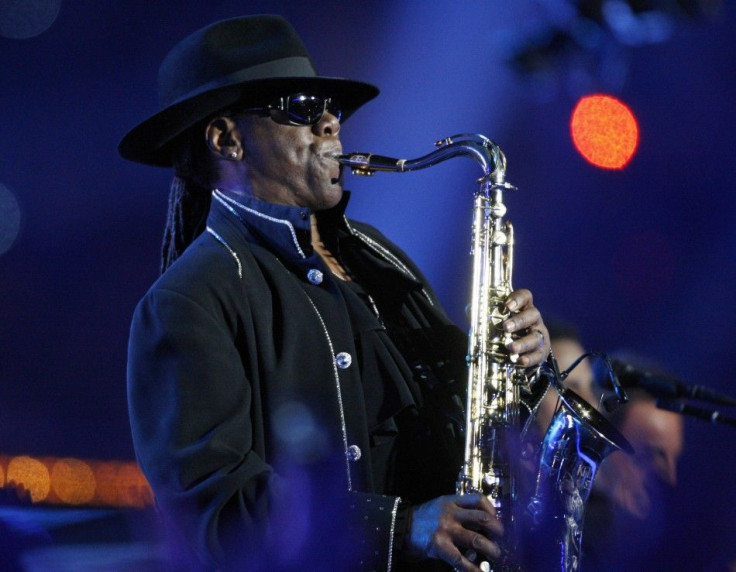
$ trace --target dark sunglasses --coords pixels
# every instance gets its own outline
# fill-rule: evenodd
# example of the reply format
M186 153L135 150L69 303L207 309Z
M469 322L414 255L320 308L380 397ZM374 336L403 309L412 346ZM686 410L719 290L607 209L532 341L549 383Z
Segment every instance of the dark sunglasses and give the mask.
M245 109L244 112L262 113L271 117L277 123L301 126L314 125L320 121L326 111L336 117L339 122L342 118L343 110L339 103L332 98L299 93L278 98L278 102L254 108Z

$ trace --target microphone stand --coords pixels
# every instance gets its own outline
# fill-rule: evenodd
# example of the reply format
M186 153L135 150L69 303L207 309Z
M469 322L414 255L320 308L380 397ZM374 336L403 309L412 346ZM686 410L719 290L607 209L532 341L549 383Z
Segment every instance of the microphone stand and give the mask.
M656 406L661 409L689 416L716 424L730 425L736 427L736 417L727 416L716 410L711 410L699 407L673 400L660 398L656 400Z

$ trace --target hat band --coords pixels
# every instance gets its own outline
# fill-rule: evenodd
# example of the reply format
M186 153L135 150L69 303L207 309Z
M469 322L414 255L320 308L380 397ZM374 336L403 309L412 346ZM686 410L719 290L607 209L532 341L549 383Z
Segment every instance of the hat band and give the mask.
M171 102L164 101L160 102L162 108L170 106L205 92L230 85L234 85L252 80L257 80L292 77L315 77L316 73L308 57L290 57L275 60L243 69L237 71L207 83Z

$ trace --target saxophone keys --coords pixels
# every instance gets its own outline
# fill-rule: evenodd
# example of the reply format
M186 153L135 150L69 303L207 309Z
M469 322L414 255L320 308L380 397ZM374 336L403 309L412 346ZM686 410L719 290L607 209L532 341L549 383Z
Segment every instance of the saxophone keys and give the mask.
M504 246L508 243L507 234L501 231L495 231L492 236L492 244L495 246Z

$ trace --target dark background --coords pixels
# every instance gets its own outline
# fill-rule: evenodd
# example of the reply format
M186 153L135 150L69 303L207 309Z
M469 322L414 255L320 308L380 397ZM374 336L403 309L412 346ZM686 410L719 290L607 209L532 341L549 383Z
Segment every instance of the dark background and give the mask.
M126 409L125 370L128 325L135 304L157 275L170 172L122 161L115 145L126 131L157 110L155 84L159 62L174 43L210 21L250 13L281 13L290 19L304 39L321 73L366 80L380 86L383 94L350 119L342 131L344 149L413 158L429 153L435 140L461 132L485 133L501 145L508 158L508 179L520 189L505 198L517 233L514 286L531 288L542 313L577 323L589 348L603 351L630 350L652 359L683 380L736 395L731 372L736 341L734 176L736 172L736 17L730 2L634 2L627 16L628 2L503 1L226 2L60 1L0 3L0 454L71 456L101 459L133 459ZM346 186L354 191L349 215L375 224L405 249L425 271L454 319L463 324L469 286L470 209L478 168L464 159L412 174L378 174L371 181L348 176ZM679 495L681 527L671 541L686 570L705 570L736 553L735 428L688 419ZM569 117L579 96L605 92L624 100L638 117L641 142L628 168L612 172L591 166L575 150L569 134Z

